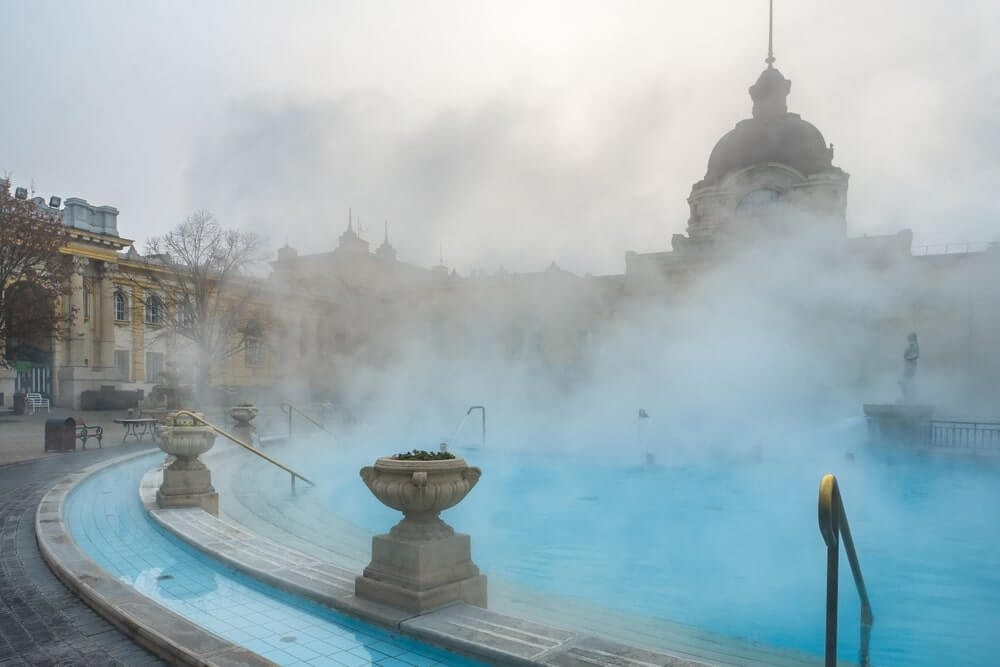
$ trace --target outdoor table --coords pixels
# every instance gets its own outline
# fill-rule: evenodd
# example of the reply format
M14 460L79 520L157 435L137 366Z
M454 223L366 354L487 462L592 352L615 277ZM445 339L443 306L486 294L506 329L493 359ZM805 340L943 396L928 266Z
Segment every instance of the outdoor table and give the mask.
M125 433L122 438L123 442L130 436L134 436L138 442L143 439L147 432L152 433L158 420L154 418L127 418L123 419L114 419L114 422L124 425L125 429Z

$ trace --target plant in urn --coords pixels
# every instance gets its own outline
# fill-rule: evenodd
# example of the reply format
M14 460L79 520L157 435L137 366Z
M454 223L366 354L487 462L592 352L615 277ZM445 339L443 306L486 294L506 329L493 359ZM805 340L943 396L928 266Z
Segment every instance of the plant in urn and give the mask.
M471 560L471 543L468 535L459 534L439 517L440 512L458 504L478 482L482 471L447 452L433 453L415 450L410 453L378 458L374 466L362 467L360 474L365 484L382 503L403 513L405 517L386 534L373 537L372 560L362 576L356 578L355 595L409 611L423 613L458 600L486 607L486 579Z
M169 415L164 425L158 425L155 430L154 438L159 448L175 460L163 470L163 481L157 493L157 504L162 508L198 506L214 514L218 514L218 496L211 483L211 472L198 457L209 450L214 444L216 435L213 429L200 422L201 413L187 413L183 411Z

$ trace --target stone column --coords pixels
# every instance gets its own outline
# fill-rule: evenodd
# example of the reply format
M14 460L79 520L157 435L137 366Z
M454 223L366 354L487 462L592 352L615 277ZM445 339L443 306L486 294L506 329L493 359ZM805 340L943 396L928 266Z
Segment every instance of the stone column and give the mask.
M70 282L70 295L69 304L71 311L76 310L72 325L69 329L68 354L66 365L72 367L82 367L87 354L84 314L84 304L83 273L91 260L81 257L72 257L73 271Z
M115 364L114 356L115 342L114 303L114 286L115 266L111 262L104 261L99 294L99 305L98 310L99 316L98 361L93 365L111 369Z
M130 318L132 330L132 350L131 377L133 382L143 382L145 378L145 336L144 313L145 291L143 287L134 284L131 291L131 311Z

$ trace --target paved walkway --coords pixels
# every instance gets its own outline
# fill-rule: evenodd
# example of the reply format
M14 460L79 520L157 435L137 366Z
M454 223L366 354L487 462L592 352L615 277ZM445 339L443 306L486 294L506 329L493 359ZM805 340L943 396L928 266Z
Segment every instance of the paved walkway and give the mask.
M127 411L78 411L54 407L49 414L44 411L31 415L15 415L11 412L0 410L0 465L44 457L56 457L73 456L73 453L44 453L44 428L45 420L51 417L72 417L84 420L88 426L101 425L105 431L102 443L104 448L121 446L124 429L122 425L114 423L113 419L127 417ZM92 437L87 440L87 450L99 448L97 440ZM144 441L147 445L152 443L151 434L146 434ZM82 447L81 440L76 440L78 454ZM133 443L136 439L129 437L129 443Z
M42 455L40 433L45 416L16 417L17 424L1 423L7 415L0 416L0 450L9 455L18 450L27 458L34 454L38 460L0 466L0 667L28 665L115 665L136 666L165 664L134 643L74 596L50 571L39 554L34 533L34 515L43 494L64 475L105 459L149 447L149 442L121 446L120 435L105 439L105 447L70 453ZM32 442L31 432L36 432L37 441Z

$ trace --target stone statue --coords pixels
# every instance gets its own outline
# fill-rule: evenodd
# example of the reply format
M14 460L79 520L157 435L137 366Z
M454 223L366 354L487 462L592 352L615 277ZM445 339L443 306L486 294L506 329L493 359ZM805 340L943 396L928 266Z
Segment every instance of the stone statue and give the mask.
M911 332L908 336L908 343L903 355L904 361L902 376L899 381L902 392L902 402L907 403L912 402L915 397L916 392L915 381L919 356L919 345L916 333Z

